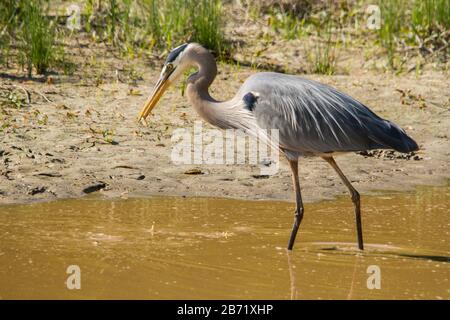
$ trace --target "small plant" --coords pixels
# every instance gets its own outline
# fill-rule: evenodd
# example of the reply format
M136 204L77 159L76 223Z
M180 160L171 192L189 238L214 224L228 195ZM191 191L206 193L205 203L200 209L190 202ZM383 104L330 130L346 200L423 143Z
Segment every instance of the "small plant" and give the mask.
M201 0L196 3L191 1L191 8L190 6L193 32L191 40L198 42L220 55L224 54L224 42L221 25L221 13L222 15L221 1L215 0Z
M316 24L317 37L318 39L315 44L311 52L307 56L311 67L310 68L313 73L323 74L330 75L334 74L336 70L337 60L337 48L338 42L334 39L333 34L333 24L332 20L327 18L325 22Z
M390 0L388 1L380 1L380 6L382 21L381 27L379 30L379 36L381 44L387 51L388 64L391 69L396 69L395 60L395 56L397 45L397 40L402 30L405 20L405 0Z
M447 51L445 49L448 45L448 31L450 28L450 0L417 0L413 1L399 0L390 0L388 1L379 1L379 5L381 12L382 23L379 32L379 36L380 44L386 49L389 68L393 70L401 70L402 65L406 62L406 57L401 59L398 56L398 45L407 46L405 45L418 46L419 51L422 55L442 51L445 58Z
M103 141L109 144L115 144L114 137L114 131L107 129L106 129L102 131Z
M39 74L43 74L47 72L49 68L63 68L65 73L73 73L74 65L65 59L63 47L57 44L57 30L55 21L48 17L44 11L44 3L49 10L50 5L50 1L40 0L2 0L0 3L0 51L2 58L0 62L8 67L10 63L12 64L17 63L26 69L27 74L30 78L34 70Z
M45 73L55 60L56 56L56 33L54 25L51 22L43 13L40 1L29 0L31 1L22 1L23 8L22 6L23 21L20 33L21 45L20 44L23 65L24 64L26 67L28 75L30 78L34 67L37 73L41 74Z
M114 145L118 143L114 140L115 131L111 129L105 129L89 127L90 132L92 133L94 138L98 140L100 142L102 142Z
M430 53L441 48L448 45L448 40L445 35L450 28L450 0L417 0L413 2L411 17L411 27L420 48L423 52Z
M289 12L285 13L275 13L270 16L269 21L269 25L276 31L281 33L284 39L289 40L300 38L302 34L303 29L305 22L305 18L299 19L293 14Z
M418 35L423 38L432 35L434 31L441 32L450 29L450 1L446 0L415 0L412 9L412 30Z
M0 92L0 105L5 106L15 107L15 108L19 109L26 104L25 99L21 98L19 95L18 96L14 90L8 91L10 90L6 90L2 92Z
M16 26L17 20L17 16L20 9L20 1L14 0L2 0L0 3L0 37L6 36L7 32L13 30Z
M10 33L14 30L17 24L17 18L18 6L15 0L4 0L0 2L0 64L7 66L9 62L9 58L11 54L11 49L10 45L11 39Z
M159 42L162 37L162 30L160 14L158 6L157 0L142 0L142 5L146 13L148 13L144 28L152 37L152 41L151 46L153 46Z

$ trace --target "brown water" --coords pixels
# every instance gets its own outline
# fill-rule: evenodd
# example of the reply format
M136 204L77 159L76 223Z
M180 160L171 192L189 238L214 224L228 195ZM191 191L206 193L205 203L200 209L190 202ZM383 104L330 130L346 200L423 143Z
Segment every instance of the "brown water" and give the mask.
M363 223L366 246L365 252L360 254L356 250L352 207L349 198L306 205L304 218L293 254L289 255L284 249L290 232L293 204L281 202L264 202L211 199L158 198L115 200L92 198L0 207L0 298L79 298L214 299L218 298L231 299L336 299L413 298L450 299L450 263L449 223L450 187L436 188L420 188L414 193L363 197ZM66 270L69 265L79 265L81 272L81 290L69 290L66 286ZM367 268L372 265L379 266L381 273L381 289L367 289Z

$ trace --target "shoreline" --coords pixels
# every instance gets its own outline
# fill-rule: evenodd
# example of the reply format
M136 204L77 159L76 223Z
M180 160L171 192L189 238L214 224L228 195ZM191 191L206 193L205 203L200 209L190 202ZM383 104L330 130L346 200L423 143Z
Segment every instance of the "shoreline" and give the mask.
M232 196L234 195L221 196L215 193L208 195L203 193L199 194L183 193L144 193L140 192L126 193L102 189L88 194L83 194L73 195L66 197L53 197L49 196L45 197L20 199L21 198L3 199L0 203L0 207L7 206L14 206L40 204L45 203L61 201L84 200L91 198L96 200L111 201L133 199L169 198L198 199L217 199L228 200L251 201L274 202L287 202L295 204L295 198L288 193L286 197L253 197L249 195L243 196ZM419 188L447 188L450 184L450 177L439 177L428 183L422 183L414 185L410 184L402 188L396 189L392 188L386 189L379 189L371 188L368 185L362 188L358 189L362 200L366 197L375 197L379 195L385 195L413 193ZM303 197L303 202L306 204L327 201L334 201L341 197L344 198L348 197L350 202L350 195L341 188L331 189L325 194L308 198Z

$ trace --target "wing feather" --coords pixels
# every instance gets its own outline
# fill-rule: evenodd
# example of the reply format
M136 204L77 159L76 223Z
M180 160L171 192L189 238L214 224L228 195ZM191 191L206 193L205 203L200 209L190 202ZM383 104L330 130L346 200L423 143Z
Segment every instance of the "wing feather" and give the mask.
M259 94L254 106L253 113L259 127L265 129L279 129L280 144L286 149L306 154L313 154L335 152L366 150L378 148L392 148L404 152L411 151L417 149L417 144L400 128L394 124L381 118L357 100L329 86L311 80L289 75L265 72L256 74L248 78L237 94L241 97L250 91Z

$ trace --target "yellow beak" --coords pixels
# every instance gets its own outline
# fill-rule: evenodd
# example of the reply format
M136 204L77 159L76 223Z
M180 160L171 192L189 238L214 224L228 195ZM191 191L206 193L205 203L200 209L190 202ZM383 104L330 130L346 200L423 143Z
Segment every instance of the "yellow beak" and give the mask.
M169 82L168 77L164 77L159 80L156 85L151 96L149 97L144 106L138 117L138 121L145 120L151 112L158 102L165 91L169 86L170 84L170 80Z

